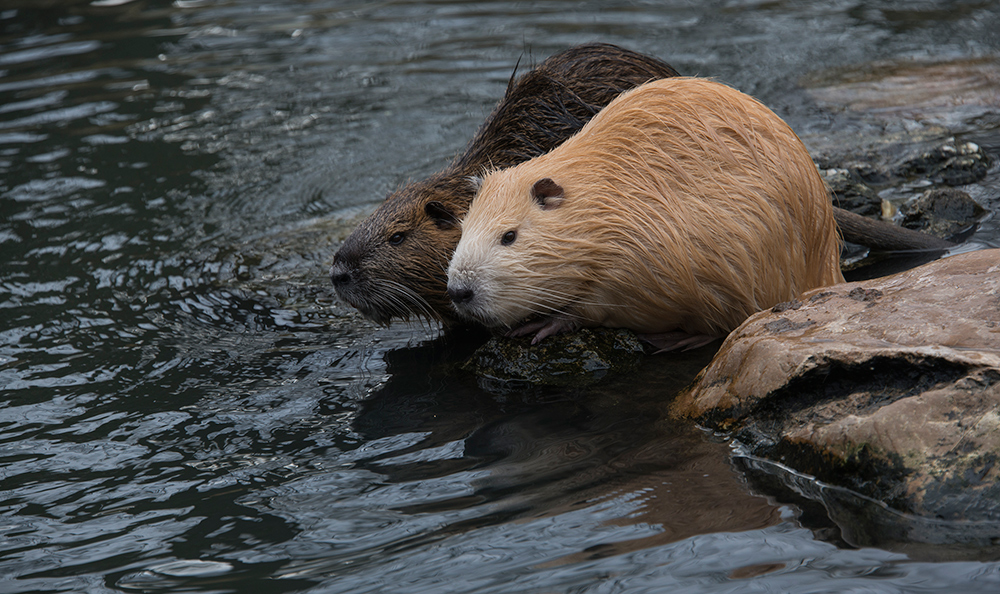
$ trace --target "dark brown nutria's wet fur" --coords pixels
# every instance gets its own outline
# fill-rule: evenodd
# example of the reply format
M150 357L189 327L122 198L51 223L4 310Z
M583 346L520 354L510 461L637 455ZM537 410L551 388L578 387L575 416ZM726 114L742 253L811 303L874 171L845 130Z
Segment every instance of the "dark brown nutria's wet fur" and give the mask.
M549 58L517 79L511 78L506 93L463 152L446 169L422 181L409 184L396 191L347 238L336 255L329 274L339 295L366 316L380 323L413 316L450 321L456 316L446 292L448 262L460 237L459 220L464 216L476 190L469 177L480 174L487 167L505 168L543 154L565 141L619 94L648 81L678 75L674 69L662 61L609 44L589 44L568 49Z
M727 334L753 313L794 298L807 289L843 282L839 264L839 240L828 191L805 146L786 123L758 101L727 86L704 79L675 77L648 83L619 96L578 133L553 151L511 168L487 173L462 225L462 234L448 271L448 290L459 313L487 326L522 327L524 333L537 331L536 342L548 335L585 326L623 327L665 339L661 346L692 346Z

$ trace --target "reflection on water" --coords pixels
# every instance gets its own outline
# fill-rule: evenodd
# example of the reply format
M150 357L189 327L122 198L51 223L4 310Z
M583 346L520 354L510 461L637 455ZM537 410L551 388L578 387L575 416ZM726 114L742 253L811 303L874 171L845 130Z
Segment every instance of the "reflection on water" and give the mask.
M805 526L817 521L821 531L834 520L843 540L855 547L874 546L893 551L903 552L912 558L922 560L977 559L992 560L998 557L996 536L1000 530L997 521L953 522L936 517L922 517L892 509L883 503L842 488L824 484L773 461L743 456L735 458L735 464L755 487L772 494L777 494L780 500L810 507L822 508L825 512L812 518L799 516Z
M685 73L713 76L761 97L817 147L879 129L880 124L820 103L796 85L813 72L926 55L948 64L994 64L1000 19L988 1L901 9L892 3L652 3L600 2L360 3L320 0L276 4L151 0L36 2L9 0L0 7L0 537L0 591L33 591L601 592L608 591L915 591L997 591L1000 567L991 562L939 562L861 541L816 499L788 498L732 464L727 442L665 419L661 406L712 353L650 358L635 375L586 388L491 392L456 367L482 337L420 324L375 327L333 298L325 273L335 248L360 218L397 184L438 169L462 146L498 99L512 70L579 42L602 40L657 55ZM986 106L960 122L960 132L998 151L996 111ZM974 195L988 204L997 199L996 169ZM986 225L974 239L994 242L997 230Z

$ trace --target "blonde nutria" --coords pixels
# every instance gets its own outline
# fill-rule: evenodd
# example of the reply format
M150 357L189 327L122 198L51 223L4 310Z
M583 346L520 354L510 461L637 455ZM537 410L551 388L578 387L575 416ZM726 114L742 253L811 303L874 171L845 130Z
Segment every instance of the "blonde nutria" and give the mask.
M622 92L648 81L678 75L674 69L660 60L608 44L590 44L572 48L550 57L516 80L512 75L504 96L466 148L445 170L424 180L410 184L390 194L383 204L356 228L337 252L329 275L340 297L374 321L385 323L394 318L417 316L454 322L455 314L446 292L446 268L461 234L457 222L466 212L477 188L468 180L488 166L509 167L549 151L575 133L602 108Z
M728 333L750 315L813 288L844 281L839 266L839 239L827 190L803 143L785 122L758 101L718 82L693 78L671 78L648 83L617 98L577 134L553 151L514 167L487 173L462 225L462 235L448 270L448 291L459 314L490 326L519 327L514 334L536 333L534 343L552 334L585 326L625 327L658 338L662 347L696 346Z

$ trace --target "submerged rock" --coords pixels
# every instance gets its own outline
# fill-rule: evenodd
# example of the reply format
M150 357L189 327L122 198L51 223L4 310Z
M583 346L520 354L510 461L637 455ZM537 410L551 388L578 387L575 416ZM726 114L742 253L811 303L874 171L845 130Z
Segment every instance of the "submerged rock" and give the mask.
M899 59L817 71L798 80L809 95L819 106L831 111L863 114L884 123L883 130L891 133L870 139L877 142L891 141L892 132L899 130L908 138L921 131L933 133L941 129L956 131L979 129L995 115L1000 104L1000 95L997 91L1000 80L1000 60L995 55L945 60L929 59Z
M986 250L954 256L888 277L809 291L794 301L754 315L729 336L709 366L672 405L672 412L714 429L728 431L754 455L882 502L897 510L950 521L1000 521L1000 250Z

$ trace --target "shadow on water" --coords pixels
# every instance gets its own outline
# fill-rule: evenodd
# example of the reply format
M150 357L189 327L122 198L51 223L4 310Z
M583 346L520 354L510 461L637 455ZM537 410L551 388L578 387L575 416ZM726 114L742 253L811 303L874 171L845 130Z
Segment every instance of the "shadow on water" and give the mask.
M442 548L467 557L470 563L528 564L552 569L648 549L717 530L738 531L765 529L783 522L783 512L764 498L750 494L743 480L731 468L729 446L692 426L666 420L663 397L685 386L714 353L712 347L681 355L649 358L636 376L612 378L591 387L572 390L542 387L493 394L480 388L476 377L455 370L485 338L480 332L455 332L417 346L385 353L387 379L361 403L351 425L365 443L348 472L380 477L365 496L383 502L393 523L409 526L403 539L375 538L370 534L355 534L353 538L369 544L355 546L350 531L341 522L324 528L320 541L335 539L341 546L318 552L314 561L295 560L282 574L321 579L339 575L347 565L363 558L405 558L427 548ZM569 522L567 530L575 532L595 521L612 535L588 534L589 545L561 543L556 535L545 544L521 533L504 547L494 549L492 533L518 526ZM345 501L306 499L324 519L349 517L340 509ZM521 546L539 550L525 556Z
M798 520L824 539L834 536L846 545L856 547L876 547L905 554L911 559L931 561L966 560L997 561L1000 557L1000 548L997 537L1000 532L1000 523L993 521L966 522L919 516L900 512L880 502L843 488L827 485L775 462L751 457L735 456L734 465L746 478L754 490L770 494L778 501L795 506L803 511Z

